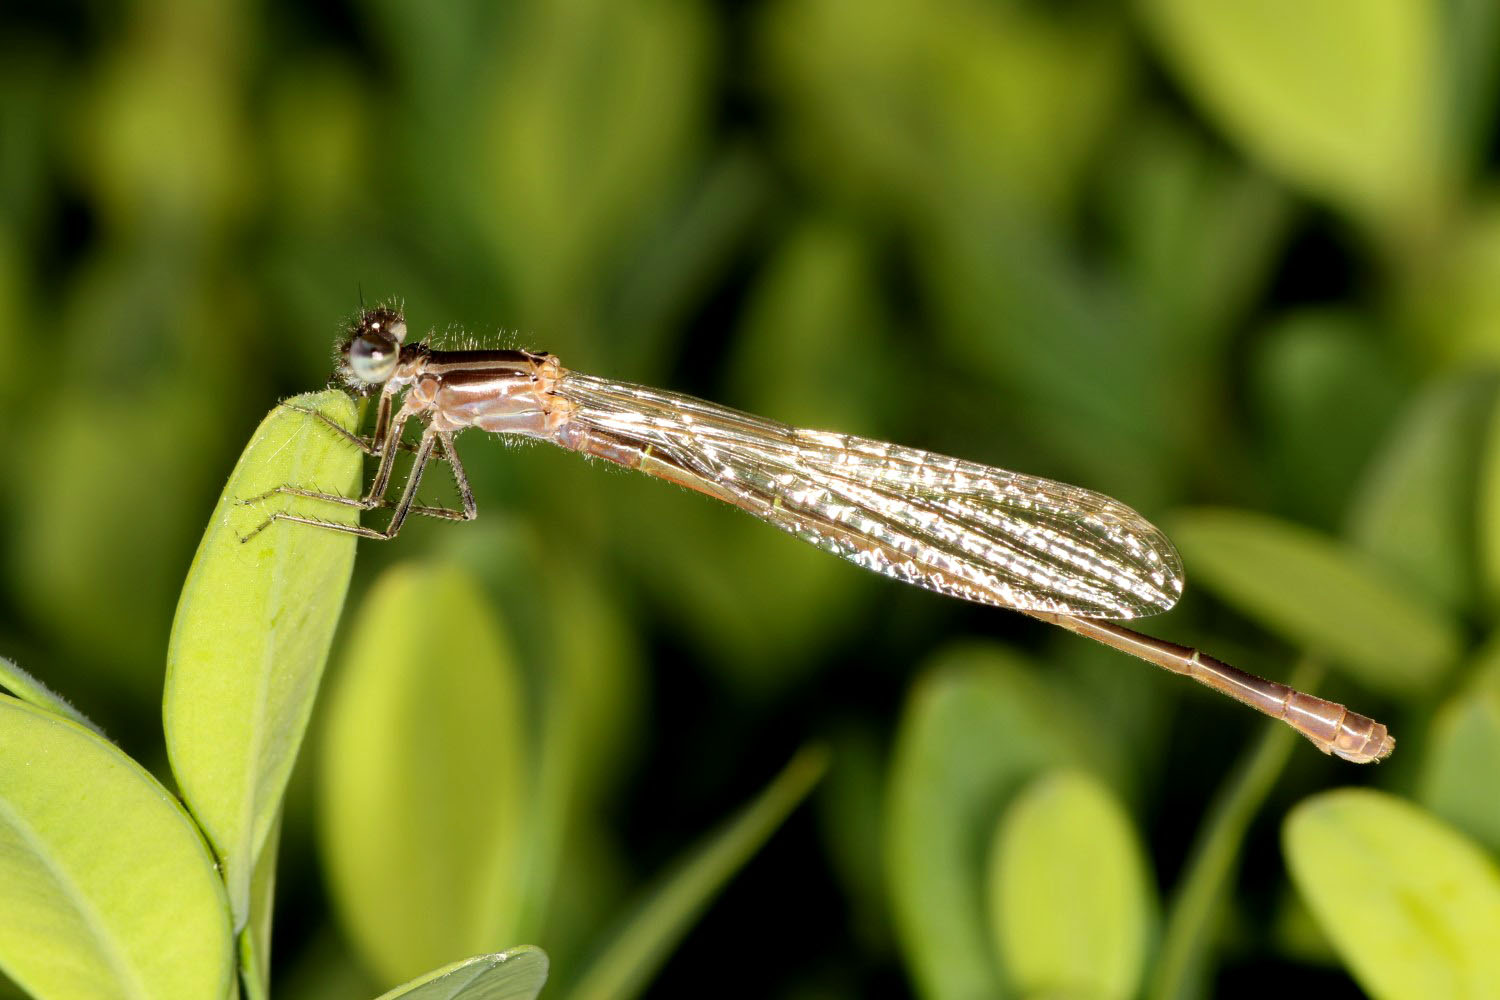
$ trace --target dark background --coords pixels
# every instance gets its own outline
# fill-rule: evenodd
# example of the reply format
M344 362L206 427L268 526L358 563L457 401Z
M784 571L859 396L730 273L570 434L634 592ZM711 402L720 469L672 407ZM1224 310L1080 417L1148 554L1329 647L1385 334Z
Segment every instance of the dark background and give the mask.
M790 0L749 3L158 3L6 4L0 21L0 650L72 698L130 752L165 776L157 703L174 601L205 520L243 442L277 399L327 384L332 343L363 301L402 301L412 328L556 352L569 367L692 393L793 423L861 433L1077 483L1118 497L1170 529L1175 509L1217 504L1264 512L1362 545L1478 640L1490 618L1475 535L1500 339L1500 203L1494 198L1496 17L1487 4L1412 4L1366 17L1359 4L1273 4L1214 20L1187 3ZM394 544L362 546L351 601L392 561L460 550L479 564L538 549L589 583L635 672L618 761L600 798L614 858L588 916L543 941L561 967L636 887L759 789L805 740L820 737L835 750L831 776L675 951L652 995L905 996L908 957L889 920L880 864L886 766L909 689L937 651L962 638L1024 651L1110 750L1107 778L1134 822L1168 901L1209 804L1263 724L1231 703L1016 615L958 603L868 575L696 495L542 447L513 447L472 435L459 441L482 510L478 525L414 524ZM1410 705L1335 673L1322 687L1414 737L1379 773L1349 769L1300 746L1245 841L1244 868L1216 955L1216 996L1253 995L1293 972L1327 998L1355 989L1289 895L1276 827L1290 803L1324 786L1371 781L1415 795L1426 723L1461 671ZM320 879L305 775L288 812L275 959L278 994L333 995L331 981L358 982ZM1423 433L1466 456L1413 520L1415 561L1360 526L1403 444ZM1146 627L1275 677L1288 675L1296 648L1194 585L1180 609ZM540 656L527 609L500 608L526 655Z

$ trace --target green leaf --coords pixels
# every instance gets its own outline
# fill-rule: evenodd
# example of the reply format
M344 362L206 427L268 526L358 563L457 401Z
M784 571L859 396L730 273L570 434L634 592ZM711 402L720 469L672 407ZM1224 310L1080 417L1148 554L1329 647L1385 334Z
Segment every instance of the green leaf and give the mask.
M251 875L271 830L304 733L348 584L355 552L355 536L287 522L274 522L246 541L241 540L275 510L296 509L321 518L353 522L355 510L332 504L274 496L259 504L240 504L282 484L298 484L351 496L358 491L362 452L309 414L281 406L261 422L225 487L184 582L169 642L163 711L167 749L181 794L219 855L238 929L247 919ZM354 423L354 405L347 395L332 390L291 399L290 404L318 409L345 427Z
M1417 807L1387 794L1368 790L1344 789L1308 798L1289 814L1282 833L1292 880L1361 986L1372 995L1389 998L1500 997L1500 871L1478 846Z
M21 701L69 719L104 737L102 730L61 696L52 690L44 683L7 658L0 656L0 688L11 693Z
M228 997L233 989L234 954L227 899L206 845L179 803L135 762L93 732L48 711L0 695L0 968L38 1000L84 1000L122 997Z
M413 980L382 995L378 1000L517 1000L534 1000L546 982L548 971L548 956L539 948L524 946L503 952L479 956L456 962Z
M1163 330L1174 366L1220 364L1225 343L1269 277L1284 243L1292 216L1290 195L1262 172L1236 160L1178 118L1158 112L1132 114L1130 127L1109 154L1110 167L1101 178L1108 199L1105 206L1121 247L1119 265L1123 282L1149 327Z
M983 891L985 853L997 819L1008 798L1033 774L1052 765L1081 763L1091 738L1077 712L1037 682L1025 662L1002 649L977 645L949 648L924 669L906 702L892 759L887 814L885 866L895 924L919 995L937 999L1005 996L988 926Z
M282 813L278 811L277 818L257 859L257 863L251 879L248 918L239 935L239 948L241 979L247 1000L265 1000L269 995L273 915L276 883L278 848L281 835Z
M524 625L512 631L519 662L526 670L527 689L535 691L536 785L527 800L527 853L524 863L524 907L513 938L532 939L545 928L553 942L565 937L568 920L597 918L608 894L593 886L582 888L576 872L560 887L557 874L579 839L605 837L602 809L641 745L643 683L635 633L616 597L600 586L605 577L585 547L546 533L526 518L481 519L459 531L441 531L434 541L434 554L468 569L484 586L491 605L505 609L505 620ZM579 886L584 912L568 911L556 894L567 885Z
M1414 350L1438 370L1463 368L1493 370L1500 359L1500 339L1493 334L1500 317L1500 196L1493 187L1485 187L1465 202L1462 213L1453 219L1440 254L1416 271L1403 299L1409 312L1401 325Z
M997 829L991 852L988 877L990 912L1008 980L1026 995L1086 996L1100 999L1135 997L1144 971L1151 933L1152 903L1145 858L1127 814L1107 788L1085 773L1056 771L1039 778L1017 795Z
M1344 544L1303 527L1260 514L1230 509L1198 508L1180 511L1169 520L1169 531L1184 556L1190 579L1196 578L1246 614L1298 644L1336 660L1367 685L1393 695L1409 695L1430 688L1457 657L1462 641L1455 621L1418 600L1387 573Z
M1486 604L1491 611L1500 607L1500 407L1495 407L1491 412L1483 446L1478 459L1478 481L1475 513L1479 570ZM1495 274L1500 275L1500 225L1496 225ZM1500 319L1500 296L1497 296L1494 315Z
M1426 757L1419 786L1421 803L1492 851L1500 855L1500 692L1478 689L1457 696L1442 706L1433 718Z
M1263 477L1266 484L1278 491L1278 505L1315 525L1331 529L1343 523L1353 491L1411 391L1369 318L1351 311L1324 307L1299 309L1280 316L1251 338L1246 374L1254 422L1264 429L1264 467L1274 474Z
M1030 212L1061 216L1077 197L1091 155L1132 81L1132 57L1120 12L1110 7L1071 11L1065 16L1016 4L878 2L854 4L833 0L770 4L765 21L764 75L788 110L785 132L797 163L842 199L863 196L885 202L900 196L920 203L933 192L965 191L962 204L1009 202Z
M1353 542L1419 591L1429 602L1457 615L1476 606L1477 567L1474 558L1474 498L1477 485L1476 472L1496 399L1496 380L1493 375L1468 373L1436 382L1417 397L1365 476L1350 513L1350 532Z
M524 692L507 638L471 575L450 564L403 563L386 570L376 581L357 614L329 701L319 780L322 851L335 903L353 942L368 965L386 981L402 981L436 965L453 952L482 952L507 938L520 910L521 860L531 792L525 753Z
M709 836L653 888L617 934L590 965L579 984L569 993L573 1000L625 1000L639 995L675 946L722 887L747 862L818 782L827 767L827 752L816 746L802 749L765 790L719 830Z
M1443 137L1435 126L1440 79L1437 4L1327 0L1312 4L1283 0L1223 5L1183 0L1149 0L1144 9L1158 43L1190 92L1234 139L1289 181L1378 227L1408 220L1430 209Z

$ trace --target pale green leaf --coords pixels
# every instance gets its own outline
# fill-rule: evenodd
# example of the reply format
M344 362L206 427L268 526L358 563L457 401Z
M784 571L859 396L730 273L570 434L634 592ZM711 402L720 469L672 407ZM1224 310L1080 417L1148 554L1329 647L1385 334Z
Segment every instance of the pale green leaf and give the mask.
M574 1000L623 1000L639 996L669 954L718 892L748 861L819 781L827 766L827 751L817 746L802 749L766 789L662 878L590 966L569 996Z
M1435 605L1457 615L1476 606L1477 567L1474 558L1474 500L1477 468L1496 399L1496 380L1492 375L1470 373L1437 381L1415 399L1366 473L1351 508L1349 522L1352 541Z
M1432 720L1427 753L1419 786L1421 803L1495 853L1500 854L1500 692L1479 688L1456 696L1441 707Z
M886 819L885 868L896 929L920 995L937 1000L1005 996L987 920L983 886L986 847L1005 801L1033 774L1052 765L1081 763L1091 739L1076 711L1039 684L1022 660L997 647L969 646L947 650L923 671L907 700L892 757Z
M1430 209L1443 136L1436 127L1440 83L1437 5L1397 0L1323 0L1311 4L1288 0L1260 0L1254 3L1207 4L1189 0L1150 0L1144 7L1158 44L1191 93L1234 139L1289 181L1374 225L1401 224Z
M227 899L207 846L178 802L135 762L93 732L46 710L0 695L0 968L38 1000L221 998L233 991L234 954Z
M1152 903L1149 878L1142 847L1125 811L1106 787L1082 772L1055 771L1038 779L1018 794L998 826L991 850L988 876L990 913L1007 980L1027 995L1085 996L1100 999L1135 997L1143 974L1151 935Z
M1455 660L1462 641L1455 621L1414 597L1398 580L1347 545L1303 527L1260 514L1232 509L1199 508L1180 511L1168 521L1168 529L1184 558L1190 581L1206 586L1247 615L1299 645L1330 657L1370 686L1394 695L1408 695L1429 688Z
M7 658L0 656L0 689L7 691L22 701L71 720L104 736L102 730L66 700L37 678Z
M450 964L383 994L378 1000L504 1000L534 1000L546 982L548 971L547 954L536 947L524 946L499 953L478 956Z
M1305 901L1359 983L1371 995L1392 1000L1500 995L1500 870L1478 846L1422 810L1392 795L1368 790L1344 789L1306 799L1289 814L1282 833L1290 873Z
M302 739L344 599L354 559L355 536L279 521L241 542L273 511L295 509L327 520L354 521L353 508L275 495L254 505L240 503L287 483L351 496L358 491L362 452L314 417L286 406L273 411L256 430L219 499L183 586L169 642L163 712L168 754L183 798L207 834L223 866L237 928L246 922L251 874L268 837ZM291 399L290 404L318 409L346 428L354 422L354 405L347 395L333 390Z
M380 575L358 611L329 701L319 780L322 852L336 906L354 944L370 968L386 981L404 981L458 953L480 953L507 939L521 907L521 855L531 790L525 755L524 695L508 639L472 577L454 565L403 563Z

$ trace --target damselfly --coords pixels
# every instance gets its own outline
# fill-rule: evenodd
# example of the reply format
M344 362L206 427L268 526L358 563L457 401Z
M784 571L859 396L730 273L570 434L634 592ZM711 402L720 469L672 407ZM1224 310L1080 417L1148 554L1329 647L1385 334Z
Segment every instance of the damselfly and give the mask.
M280 519L378 539L394 538L411 513L455 520L473 520L478 510L452 438L468 428L539 439L665 479L744 509L772 525L868 569L948 595L1021 611L1198 681L1292 726L1324 751L1359 764L1379 760L1395 747L1384 725L1338 704L1238 670L1201 652L1134 632L1113 622L1163 612L1175 605L1183 586L1183 567L1171 541L1138 513L1114 499L1082 488L855 436L800 429L683 395L569 371L553 355L507 350L438 351L422 343L406 344L407 326L399 310L380 308L363 311L340 350L343 376L351 390L379 395L373 436L361 438L323 417L325 423L380 460L372 484L363 498L341 497L287 484L247 504L281 493L365 509L393 510L384 530L278 511L251 534ZM450 463L461 501L460 510L415 503L424 471L435 454ZM414 416L425 425L406 481L395 501L388 498L395 458L406 423Z

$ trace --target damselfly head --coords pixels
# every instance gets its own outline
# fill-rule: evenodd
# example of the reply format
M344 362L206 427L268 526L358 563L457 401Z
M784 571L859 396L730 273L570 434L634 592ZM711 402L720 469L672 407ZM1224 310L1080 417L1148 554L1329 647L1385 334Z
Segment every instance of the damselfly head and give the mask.
M364 310L350 330L350 336L340 347L341 373L350 387L361 392L368 392L382 385L391 378L399 364L402 344L407 333L407 327L402 313L395 308L380 307Z

